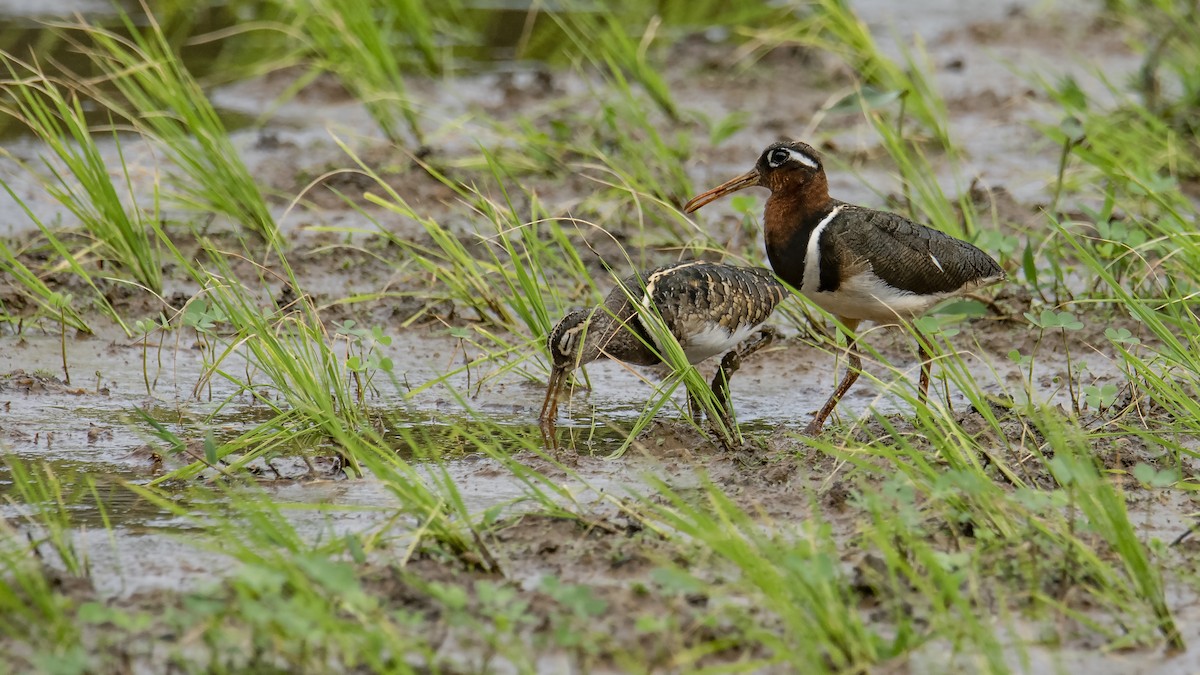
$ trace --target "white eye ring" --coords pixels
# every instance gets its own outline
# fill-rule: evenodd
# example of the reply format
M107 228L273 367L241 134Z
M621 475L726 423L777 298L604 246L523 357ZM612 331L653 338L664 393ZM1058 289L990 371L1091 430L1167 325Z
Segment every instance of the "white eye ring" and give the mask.
M768 164L771 168L778 168L791 161L795 161L802 165L814 169L819 168L817 162L805 153L789 148L776 148L769 153L767 158Z

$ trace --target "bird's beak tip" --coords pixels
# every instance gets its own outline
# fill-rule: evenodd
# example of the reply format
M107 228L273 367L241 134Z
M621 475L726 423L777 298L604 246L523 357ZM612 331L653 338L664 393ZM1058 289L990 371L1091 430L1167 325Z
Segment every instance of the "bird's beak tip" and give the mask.
M694 197L683 206L683 212L689 214L725 195L759 184L759 173L757 169L752 170L720 185L702 193Z

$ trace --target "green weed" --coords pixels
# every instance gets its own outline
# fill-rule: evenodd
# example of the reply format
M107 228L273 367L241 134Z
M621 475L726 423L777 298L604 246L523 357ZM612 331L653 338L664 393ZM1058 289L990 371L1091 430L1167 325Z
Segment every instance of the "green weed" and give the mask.
M47 77L37 65L22 62L11 55L0 52L1 57L12 79L0 84L0 88L11 96L12 104L0 105L0 109L22 121L52 152L59 164L44 156L41 162L54 179L44 181L47 191L74 215L87 233L103 246L102 255L126 270L138 282L156 295L162 292L161 262L157 243L159 220L157 212L146 213L137 203L134 186L122 153L120 140L114 129L112 134L124 180L123 191L129 202L129 207L123 202L86 119L81 101L73 92ZM86 257L84 251L72 257Z
M76 49L81 50L105 77L97 82L74 77L71 85L132 125L135 130L156 142L172 165L165 173L172 188L169 197L184 207L204 214L221 214L274 245L278 245L276 223L253 176L242 161L217 112L193 76L186 69L151 14L146 13L146 27L141 27L128 15L120 16L125 35L86 23L60 25Z

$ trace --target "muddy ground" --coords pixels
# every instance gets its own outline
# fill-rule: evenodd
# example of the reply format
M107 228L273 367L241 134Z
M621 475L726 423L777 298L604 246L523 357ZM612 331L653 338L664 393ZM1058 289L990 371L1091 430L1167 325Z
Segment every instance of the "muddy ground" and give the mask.
M853 485L844 479L849 467L810 449L798 433L835 383L834 358L790 327L790 339L747 362L732 384L734 404L751 440L752 451L725 454L666 411L623 459L604 459L623 439L605 425L628 426L651 392L638 375L610 362L589 367L592 391L576 391L564 408L576 438L569 464L593 489L582 497L596 506L594 527L542 517L514 517L491 544L507 578L531 586L543 573L600 588L610 607L603 620L618 641L639 639L621 630L662 600L629 590L655 566L656 538L631 527L600 495L636 489L649 473L682 490L698 484L698 467L745 507L767 519L796 523L817 507L834 523ZM66 340L71 384L64 382L59 335L34 330L0 335L0 448L12 455L94 475L113 500L108 506L118 546L99 530L95 510L79 510L80 537L93 561L94 587L79 591L138 604L158 602L156 592L198 586L226 573L220 554L195 550L177 535L178 519L123 494L119 481L143 481L173 467L130 422L133 407L154 406L195 424L233 392L220 382L195 395L203 367L202 355L185 339L148 351L153 392L144 391L142 346L114 330ZM976 184L987 226L1022 237L1039 223L1060 151L1030 125L1059 120L1027 76L1073 74L1089 91L1102 95L1096 72L1118 81L1140 64L1119 28L1102 21L1089 4L979 3L927 0L896 9L891 3L863 0L852 3L886 45L919 35L950 112L951 134L964 151L959 174L941 176L950 195ZM313 185L314 178L350 164L329 137L331 131L349 140L416 209L471 231L448 190L416 168L404 153L356 130L372 128L364 109L331 81L322 78L278 109L262 129L234 133L253 173L277 194L274 204L294 253L290 261L327 318L384 326L394 341L387 351L407 383L422 383L462 363L467 353L447 329L464 321L443 305L408 329L398 325L427 306L422 278L397 278L392 268L319 228L365 225L328 187L359 197L365 184L346 173ZM731 81L724 70L732 45L696 37L674 46L666 76L678 101L714 117L744 110L749 123L718 147L708 147L700 134L687 170L697 187L711 186L749 168L763 146L783 136L819 136L836 165L830 172L831 192L839 198L872 206L886 206L900 186L861 115L813 115L852 84L850 73L833 58L803 50L777 50ZM531 114L566 96L588 97L587 83L568 71L535 69L474 75L416 85L430 119L465 120L431 139L430 163L447 165L493 136L479 119ZM963 326L956 340L986 391L1011 392L1021 375L1006 354L1032 349L1037 336L1021 317L1031 301L1027 290L1011 286L986 290L999 310ZM384 520L392 497L369 479L345 480L335 474L314 477L284 464L264 488L280 500L374 507L343 515L295 516L314 536L327 532L364 530ZM1034 651L1031 672L1058 665L1072 672L1195 672L1200 655L1097 653L1082 633L1075 642ZM863 378L843 401L830 435L848 441L873 433L870 409L890 414L902 432L913 429L887 370L867 365L882 383ZM474 510L519 498L523 489L494 461L460 452L448 464ZM502 377L477 390L470 405L515 426L533 427L544 393L538 384ZM1159 491L1130 498L1144 538L1171 541L1188 527L1194 506L1185 495ZM1126 384L1102 331L1115 324L1110 317L1084 318L1085 329L1069 335L1071 354L1088 362L1088 382ZM462 413L454 399L436 388L408 400L388 384L373 404L416 422ZM227 110L257 114L293 81L293 72L217 89L213 100ZM594 190L594 176L531 177L551 214L573 214ZM1061 341L1046 340L1040 347L1037 396L1047 405L1067 405ZM1157 461L1160 451L1133 437L1116 437L1096 450L1112 468ZM911 380L917 376L912 344L896 330L878 329L865 338ZM1170 583L1173 609L1188 643L1200 643L1200 604L1177 578ZM695 222L726 242L744 236L727 199L700 212ZM262 416L247 400L234 398L215 417L218 433L234 434ZM55 205L5 159L0 172L45 217L59 216ZM0 236L28 241L34 232L7 197L0 197ZM145 317L163 309L157 302L113 288L112 299L121 313ZM384 288L414 295L348 307L339 299ZM617 234L634 231L633 215L613 204L603 225ZM415 224L374 209L372 214L400 236L424 237ZM178 308L196 289L168 272L166 298ZM895 671L923 672L924 658L937 663L936 644ZM30 158L37 150L26 138L5 143L17 157ZM974 412L953 389L948 396L967 427ZM412 567L417 576L446 577L446 570L427 561ZM152 164L148 151L134 146L125 156L133 166ZM403 592L383 571L373 582L381 594ZM565 481L574 480L530 456L522 459ZM691 604L681 596L671 608L686 622ZM560 653L547 649L545 669L560 668ZM668 261L678 254L664 245L650 260ZM0 286L6 306L20 308L13 291ZM369 244L374 255L398 255L396 250ZM846 550L846 565L858 564L857 551ZM293 207L290 198L306 189L304 202ZM598 255L585 253L598 271Z

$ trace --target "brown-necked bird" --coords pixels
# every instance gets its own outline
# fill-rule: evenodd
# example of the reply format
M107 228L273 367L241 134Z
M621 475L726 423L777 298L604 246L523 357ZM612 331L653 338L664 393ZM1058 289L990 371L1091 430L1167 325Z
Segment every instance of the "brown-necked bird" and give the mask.
M771 190L764 211L764 236L769 260L777 275L819 306L834 315L848 331L849 372L806 428L807 435L819 434L827 417L860 374L861 360L854 345L854 332L863 319L891 325L916 318L944 299L1004 280L1005 272L993 258L971 244L895 214L852 205L832 198L819 153L802 141L779 142L766 147L752 170L693 198L683 208L688 214L725 195L754 185ZM919 390L922 403L926 400L929 381L930 360L919 337L918 349L922 363Z
M726 351L711 387L729 422L728 380L744 358L762 348L778 335L773 329L762 325L788 292L769 270L690 260L625 277L600 306L569 313L550 332L546 341L553 363L540 420L543 438L553 446L559 392L569 372L589 362L605 357L637 365L662 364L661 350L638 312L656 309L664 325L678 341L691 365ZM700 409L693 404L693 415Z

